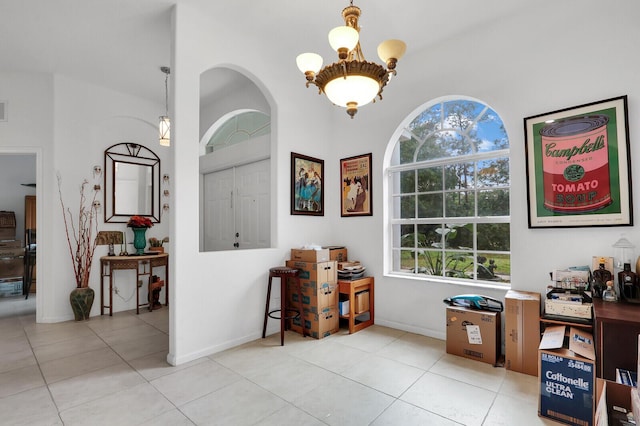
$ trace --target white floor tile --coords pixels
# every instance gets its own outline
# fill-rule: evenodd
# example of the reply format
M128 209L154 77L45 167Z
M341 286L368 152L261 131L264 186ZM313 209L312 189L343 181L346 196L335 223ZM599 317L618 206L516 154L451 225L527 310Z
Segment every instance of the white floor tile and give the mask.
M399 425L406 426L454 426L459 424L423 409L407 403L403 401L397 400L374 421L370 426L395 426Z
M206 360L197 364L151 381L151 384L157 389L171 402L178 407L224 387L241 379L241 376L215 362L210 360Z
M376 418L389 406L393 403L394 399L388 395L342 377L338 377L325 386L314 390L293 401L296 406L309 413L320 420L330 425L340 426L367 425Z
M351 335L344 329L324 339L305 338L294 332L286 331L285 346L280 346L279 332L232 349L177 366L167 364L169 310L165 309L136 315L134 311L117 313L113 317L99 316L83 323L36 324L34 313L2 318L0 305L0 423L15 425L77 425L93 424L142 425L276 425L280 426L357 425L493 425L512 424L517 417L519 426L553 424L537 416L538 387L537 378L446 354L443 341L376 325Z
M427 372L424 376L405 393L400 399L411 404L415 405L442 416L466 425L481 425L495 398L496 394L488 390L474 386L452 379Z
M252 425L266 418L287 405L285 401L260 387L243 379L181 407L182 412L192 421L198 425L237 426Z

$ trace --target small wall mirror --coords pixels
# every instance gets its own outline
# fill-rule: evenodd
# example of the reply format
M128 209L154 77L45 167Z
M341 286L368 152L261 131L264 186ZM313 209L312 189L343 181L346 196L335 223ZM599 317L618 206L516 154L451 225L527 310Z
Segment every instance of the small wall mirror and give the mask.
M114 144L105 151L104 164L104 214L105 222L112 223L127 223L131 215L138 215L148 217L154 222L160 223L160 159L155 153L142 145L130 142Z

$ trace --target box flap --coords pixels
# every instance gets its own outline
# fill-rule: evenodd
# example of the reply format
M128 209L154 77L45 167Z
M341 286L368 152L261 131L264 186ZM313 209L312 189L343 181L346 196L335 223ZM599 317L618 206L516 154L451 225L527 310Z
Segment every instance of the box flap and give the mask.
M563 347L563 345L566 327L562 325L555 326L550 326L546 328L540 343L539 349L558 349Z
M575 353L591 360L595 360L595 352L593 338L591 334L577 328L571 327L570 330L569 349Z

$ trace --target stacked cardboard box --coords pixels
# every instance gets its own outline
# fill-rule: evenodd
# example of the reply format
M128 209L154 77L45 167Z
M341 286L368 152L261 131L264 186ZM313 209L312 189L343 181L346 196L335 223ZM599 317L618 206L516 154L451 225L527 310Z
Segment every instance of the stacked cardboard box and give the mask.
M540 343L539 356L540 360L539 371L540 395L539 402L539 415L553 419L564 423L587 426L593 426L595 373L595 352L592 334L571 326L567 337L565 326L547 327Z
M291 319L290 329L299 333L303 331L301 320L305 320L305 327L310 336L319 339L336 333L339 328L338 294L337 275L337 261L323 261L319 262L311 261L290 260L286 262L286 266L300 270L300 281L302 289L302 298L304 314L302 318ZM324 258L324 253L304 253L300 250L292 250L292 259L297 258L313 259ZM288 303L298 307L299 299L297 292L293 286L288 286L287 291ZM307 250L314 252L322 252L325 250Z
M538 356L537 351L540 341L540 328L539 321L541 306L541 297L540 293L521 291L509 290L505 297L505 367L510 370L536 376L538 375Z

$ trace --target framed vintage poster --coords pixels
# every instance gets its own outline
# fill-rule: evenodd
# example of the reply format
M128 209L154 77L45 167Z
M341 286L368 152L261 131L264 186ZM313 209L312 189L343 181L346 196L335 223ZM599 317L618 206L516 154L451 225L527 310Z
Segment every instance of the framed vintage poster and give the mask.
M372 181L371 176L372 154L370 153L340 160L340 179L342 188L341 193L341 216L345 217L354 216L368 216L372 215Z
M324 176L324 162L325 161L291 152L291 215L313 215L320 216L324 215L324 194L322 183Z
M633 226L631 170L628 128L627 97L623 96L529 117L524 119L528 210L529 228L612 226Z

